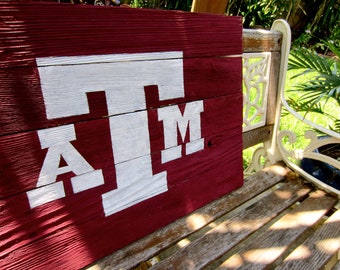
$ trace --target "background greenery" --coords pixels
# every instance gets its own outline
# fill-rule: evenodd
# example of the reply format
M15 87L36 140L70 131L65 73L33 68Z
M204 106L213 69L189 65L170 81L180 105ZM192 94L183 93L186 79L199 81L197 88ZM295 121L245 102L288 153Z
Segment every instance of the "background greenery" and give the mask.
M175 0L132 0L130 3L132 7L149 8L155 8L173 10L177 10L190 11L192 3L192 0L181 0L183 1Z

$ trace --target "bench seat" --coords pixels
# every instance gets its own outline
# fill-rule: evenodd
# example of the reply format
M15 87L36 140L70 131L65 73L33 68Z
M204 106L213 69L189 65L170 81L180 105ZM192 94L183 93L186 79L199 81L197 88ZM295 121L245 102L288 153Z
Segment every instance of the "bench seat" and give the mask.
M243 187L205 206L136 242L114 253L91 266L87 270L105 269L269 269L309 269L312 264L314 269L321 269L330 262L329 269L336 263L340 244L340 210L336 210L337 198L308 184L296 174L282 164L276 164L246 178ZM142 258L150 258L147 262Z

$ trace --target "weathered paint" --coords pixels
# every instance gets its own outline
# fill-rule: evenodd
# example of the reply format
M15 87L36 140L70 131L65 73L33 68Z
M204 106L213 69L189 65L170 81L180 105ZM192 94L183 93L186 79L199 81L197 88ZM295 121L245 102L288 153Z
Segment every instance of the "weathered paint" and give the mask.
M95 7L19 1L0 1L1 35L0 87L1 91L0 160L1 181L0 190L0 265L3 269L60 267L69 269L80 268L144 236L242 185L242 144L241 41L242 27L240 18L176 12Z

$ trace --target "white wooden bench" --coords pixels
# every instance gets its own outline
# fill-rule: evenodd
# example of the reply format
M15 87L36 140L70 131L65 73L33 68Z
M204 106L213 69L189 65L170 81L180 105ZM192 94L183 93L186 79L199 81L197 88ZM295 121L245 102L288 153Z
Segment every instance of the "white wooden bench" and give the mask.
M317 180L312 184L287 167L297 168L287 157L283 158L278 137L278 130L290 42L290 28L284 21L280 20L275 22L271 31L244 29L243 35L244 53L244 130L243 137L244 149L262 142L264 146L255 151L253 162L247 172L257 172L245 178L244 186L205 206L159 230L127 246L92 265L88 270L111 269L245 269L325 269L339 269L340 227L339 192L325 186ZM264 109L257 108L258 118L246 114L253 105L246 94L251 81L260 81L259 90L264 96ZM339 143L339 133L332 139ZM264 162L267 168L260 169ZM286 163L279 162L282 158Z

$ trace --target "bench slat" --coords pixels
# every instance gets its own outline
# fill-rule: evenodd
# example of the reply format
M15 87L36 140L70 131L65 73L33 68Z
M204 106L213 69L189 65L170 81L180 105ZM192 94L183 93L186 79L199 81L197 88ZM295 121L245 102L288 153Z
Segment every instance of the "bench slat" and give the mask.
M334 266L332 269L333 270L340 270L340 259Z
M244 131L242 135L243 137L243 149L246 149L250 147L260 143L266 141L270 140L271 137L273 132L273 125L267 125L269 126L264 126L256 129L245 132Z
M251 52L278 51L282 50L280 46L282 37L281 33L277 32L260 29L257 30L253 29L252 30L248 29L244 29L243 32L243 44L244 52Z
M218 225L203 236L177 252L170 257L155 265L152 269L200 269L212 262L214 260L221 256L235 245L279 214L307 194L310 190L309 188L290 182L284 184L276 190L273 191L260 200Z
M297 269L295 270L304 269L310 269L311 265L315 269L320 269L326 265L327 263L340 248L340 210L337 210L330 218L326 220L322 227L319 228L312 237L309 238L292 252L277 269Z
M337 201L335 197L327 196L323 191L318 191L313 193L297 207L290 211L272 225L263 233L259 235L241 250L224 262L218 269L233 269L237 267L237 269L264 269L277 260L281 255L285 253L292 244L305 232L313 226L334 206Z
M177 242L186 237L190 234L199 229L245 202L253 198L283 180L287 172L287 168L279 165L273 165L254 175L247 177L242 187L199 209L187 216L182 218L131 244L98 261L93 267L89 267L88 270L103 269L106 267L109 269L129 269L135 266L136 262L140 262L152 257ZM195 219L198 215L202 223L188 224L188 221Z

